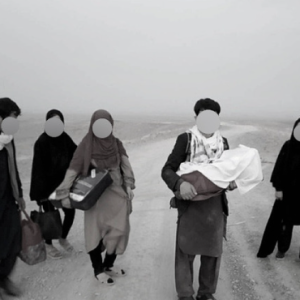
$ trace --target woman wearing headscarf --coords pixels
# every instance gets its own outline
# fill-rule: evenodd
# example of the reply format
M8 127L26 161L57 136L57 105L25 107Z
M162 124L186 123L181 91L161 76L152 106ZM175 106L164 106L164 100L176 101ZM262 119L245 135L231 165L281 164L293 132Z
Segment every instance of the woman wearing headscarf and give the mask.
M86 249L90 256L95 277L102 283L108 285L114 284L114 280L110 276L122 276L126 275L124 270L113 266L117 256L123 254L127 247L130 229L129 216L132 210L131 201L133 197L132 189L135 189L135 181L133 172L126 152L121 141L113 135L112 129L114 124L112 116L105 110L96 110L92 115L88 132L79 145L71 162L63 182L57 189L57 193L68 195L70 187L75 179L78 175L88 175L91 165L96 166L99 170L104 169L108 170L113 182L104 192L92 208L84 212L84 228ZM104 121L111 125L111 129L108 135L101 137L97 134L97 121ZM68 197L61 202L66 206L70 205ZM104 261L101 253L106 250Z
M16 160L16 150L13 136L3 132L3 121L8 117L16 118L21 114L21 110L15 102L8 98L0 98L0 299L3 289L6 294L13 296L18 296L20 292L13 282L9 278L21 249L22 235L20 217L20 209L25 209L25 203L23 197L23 193Z
M62 133L58 136L54 137L49 135L46 130L38 138L34 145L34 152L33 157L31 177L30 196L31 200L36 201L38 205L43 207L44 211L52 211L55 209L51 202L47 199L51 194L63 180L67 169L76 149L76 145L68 134L61 129ZM72 209L63 208L64 215L65 214L62 227L62 235L59 241L60 245L67 251L69 252L73 250L72 245L68 242L67 237L74 220L76 210ZM58 259L62 257L61 252L52 244L52 240L46 240L47 255L54 259ZM64 124L64 116L59 110L53 109L46 113L46 121L57 116Z
M276 256L276 258L280 259L284 258L285 254L288 250L291 243L293 227L295 225L300 225L300 199L299 194L300 172L300 117L294 124L292 133L290 139L284 143L277 158L271 177L272 184L275 189L275 195L276 199L270 216L265 229L257 257L263 258L266 257L272 253L277 243L278 249Z

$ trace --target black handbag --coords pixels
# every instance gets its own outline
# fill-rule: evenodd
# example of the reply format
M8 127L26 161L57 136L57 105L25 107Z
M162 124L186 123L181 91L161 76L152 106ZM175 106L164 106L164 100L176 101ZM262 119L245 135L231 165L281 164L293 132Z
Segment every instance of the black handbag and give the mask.
M62 222L60 214L58 209L55 209L47 212L43 212L41 207L40 205L39 212L35 210L31 212L30 216L33 221L38 224L39 224L42 234L42 235L45 240L58 239L61 237L62 231Z
M89 176L79 176L74 182L70 190L69 196L72 208L83 210L87 210L94 206L97 201L106 189L107 187L111 185L113 181L108 171L106 170L101 170L92 169Z

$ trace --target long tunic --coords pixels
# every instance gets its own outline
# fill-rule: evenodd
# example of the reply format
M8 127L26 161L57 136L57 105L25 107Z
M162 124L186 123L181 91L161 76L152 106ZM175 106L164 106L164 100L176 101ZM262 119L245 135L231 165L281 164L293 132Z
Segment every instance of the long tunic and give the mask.
M300 152L292 157L288 157L289 147L290 141L286 141L282 147L277 158L270 180L274 188L278 191L283 191L283 204L282 215L285 222L294 224L295 225L300 225L300 195L299 191L300 177Z
M69 164L77 147L69 135L64 132L60 136L53 138L44 133L38 138L34 145L34 152L32 164L30 192L30 196L31 200L39 201L43 199L47 199L62 181L69 166Z
M104 192L92 208L84 212L84 227L86 251L89 252L97 247L101 239L103 240L103 244L108 253L123 254L126 249L128 242L130 229L129 218L129 209L128 196L124 189L124 185L129 185L133 190L135 187L134 182L134 175L128 158L122 154L120 166L109 170L110 175L112 178L113 182ZM74 170L68 169L64 180L57 190L69 189L75 179L79 175Z
M14 193L19 195L21 198L22 194L21 184L17 168L14 173L18 184L18 191L13 192L10 176L8 161L9 158L7 150L4 147L0 152L0 260L5 260L9 255L10 257L17 256L21 249L21 230L20 213L18 210L17 200L13 195ZM14 153L14 157L9 159L14 159L16 166L15 152L15 148L12 140L12 144ZM7 270L6 273L9 274L10 270Z
M181 200L178 210L179 218L177 224L177 241L179 246L184 253L194 255L198 254L216 257L220 256L222 252L222 240L224 235L226 216L228 213L227 198L224 191L222 194L202 201L191 201ZM162 177L170 189L174 192L179 190L179 187L183 180L176 173L181 163L186 161L187 157L187 151L188 137L186 132L177 137L175 145L162 170ZM227 139L223 138L224 146L224 150L228 149Z

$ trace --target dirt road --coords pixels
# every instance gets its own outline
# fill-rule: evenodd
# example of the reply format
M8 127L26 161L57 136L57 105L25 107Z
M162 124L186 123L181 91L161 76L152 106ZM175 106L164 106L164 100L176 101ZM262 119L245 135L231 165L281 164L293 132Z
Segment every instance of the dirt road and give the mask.
M176 219L176 211L169 208L169 200L172 194L160 177L160 171L175 142L173 138L143 144L128 151L136 177L136 186L133 212L131 216L131 234L129 244L125 254L117 258L116 263L127 270L128 276L117 280L115 285L111 287L100 286L94 278L89 258L85 251L83 231L83 213L77 210L75 223L70 232L69 239L77 251L70 255L64 253L64 258L56 261L51 259L34 266L28 266L19 260L12 278L25 291L21 299L25 300L62 299L69 300L86 299L117 300L168 300L177 299L174 282L174 254ZM267 259L257 259L256 255L264 228L274 200L274 192L269 182L274 160L274 149L261 147L261 132L254 127L248 126L232 128L225 134L232 147L241 143L251 146L257 145L262 155L265 180L258 187L241 197L238 191L228 193L230 205L230 216L228 220L227 242L225 240L219 283L216 295L217 300L300 300L300 264L297 260L300 242L299 227L295 228L291 248L285 259L281 261L275 259L274 254ZM199 257L195 262L195 278L194 287L197 291L197 272L199 265ZM266 137L276 139L276 132L268 131L262 133ZM27 211L36 209L35 203L29 202Z

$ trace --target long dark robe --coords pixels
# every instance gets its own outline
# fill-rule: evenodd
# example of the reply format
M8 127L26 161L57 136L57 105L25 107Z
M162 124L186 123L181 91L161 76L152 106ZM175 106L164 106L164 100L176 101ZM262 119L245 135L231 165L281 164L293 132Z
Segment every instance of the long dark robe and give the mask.
M275 201L263 234L262 240L257 255L259 257L265 257L273 252L277 242L280 247L284 238L284 225L292 226L295 225L300 225L300 193L299 189L300 185L300 142L296 140L292 132L290 140L286 141L282 147L276 160L270 181L275 189L283 192L283 199ZM293 127L293 131L300 121L298 118ZM289 242L291 238L289 235ZM288 247L286 247L287 252Z
M274 188L278 191L283 191L283 218L285 222L296 225L300 225L300 142L296 140L292 132L290 140L286 141L282 147L276 161L271 177L271 181ZM293 129L300 123L300 118L295 123Z
M76 145L67 133L63 132L59 137L51 137L44 133L40 135L40 136L34 145L34 150L31 175L30 196L31 200L39 201L43 199L47 199L50 195L59 185L63 180L77 146Z
M1 277L9 275L14 265L17 256L21 249L21 226L20 213L18 210L17 199L14 198L11 183L9 170L8 163L8 152L4 147L0 152L0 261L1 259L0 268L0 275ZM19 195L22 196L22 191L20 181L17 170L16 169L16 174L19 187ZM13 147L15 151L15 149L13 143ZM14 154L14 160L15 158L15 152Z
M222 253L222 243L225 227L225 220L224 216L228 214L228 208L226 194L224 191L221 195L201 201L187 201L185 200L179 201L178 212L179 217L177 229L177 241L179 246L184 253L193 255L198 254L216 257L220 256ZM180 164L186 160L188 153L187 149L188 141L188 136L186 132L178 136L174 148L162 170L162 178L171 190L174 192L179 189L179 187L183 180L183 179L175 173L179 168ZM229 149L227 140L223 137L224 148L225 150Z

